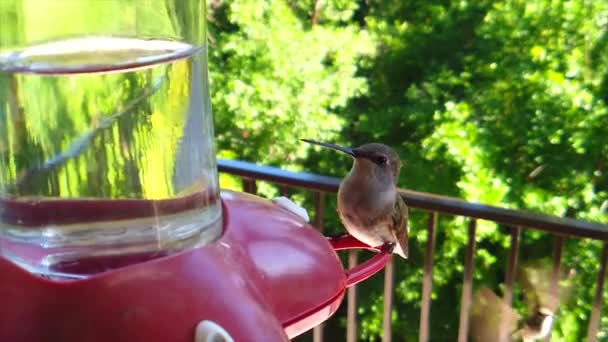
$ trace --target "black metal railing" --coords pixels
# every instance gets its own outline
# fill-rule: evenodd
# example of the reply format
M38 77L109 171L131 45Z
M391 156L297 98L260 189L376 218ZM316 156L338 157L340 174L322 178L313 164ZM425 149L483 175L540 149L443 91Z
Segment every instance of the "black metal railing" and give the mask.
M557 286L562 265L562 251L565 240L569 238L586 238L601 241L603 246L599 269L595 286L595 291L587 333L587 341L597 341L597 332L599 328L603 289L608 259L608 225L590 222L472 203L454 198L406 190L401 189L401 193L408 206L429 212L427 230L427 239L424 256L424 271L421 304L419 341L428 341L430 336L429 331L430 307L433 282L433 264L438 217L442 214L456 215L469 218L468 239L465 255L458 341L463 342L467 341L472 290L472 280L474 271L475 239L477 220L487 220L509 227L511 241L505 276L504 302L512 303L513 287L517 266L521 233L523 229L534 229L544 231L554 236L552 280L553 286ZM277 184L284 193L286 188L295 188L313 191L315 204L314 225L321 230L324 216L323 193L336 193L340 182L337 178L302 172L294 172L237 160L218 160L219 171L241 177L243 181L245 191L255 193L257 180L266 181ZM392 261L385 267L384 278L384 291L383 342L391 341L391 315L394 277ZM356 342L356 286L348 289L347 300L347 342ZM322 325L313 330L313 341L322 341ZM355 251L351 251L348 258L349 268L357 264L357 255Z

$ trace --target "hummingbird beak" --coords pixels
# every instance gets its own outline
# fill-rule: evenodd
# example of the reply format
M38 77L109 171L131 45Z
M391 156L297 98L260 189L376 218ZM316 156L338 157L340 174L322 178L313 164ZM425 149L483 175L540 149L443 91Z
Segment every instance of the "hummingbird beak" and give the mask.
M344 147L338 145L322 142L317 141L309 139L300 139L300 140L308 143L317 145L336 150L347 154L352 156L356 158L358 156L355 149Z

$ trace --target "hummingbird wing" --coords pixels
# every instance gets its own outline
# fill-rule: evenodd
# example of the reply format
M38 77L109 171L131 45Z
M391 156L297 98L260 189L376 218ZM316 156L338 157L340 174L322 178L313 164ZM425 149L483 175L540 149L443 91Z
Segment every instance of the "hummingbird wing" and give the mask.
M539 300L538 296L536 292L535 284L531 282L527 276L525 271L521 270L518 272L520 273L519 280L521 286L521 290L523 295L523 299L526 309L526 314L529 316L534 314L537 309L539 305Z
M569 270L566 275L561 273L554 275L551 265L546 261L541 260L534 262L529 262L522 266L520 281L526 297L527 303L530 307L536 306L545 308L553 312L557 311L559 306L568 302L571 298L574 290L573 283L573 279L576 274L575 268Z
M479 342L497 341L498 342L506 342L517 327L517 323L520 318L516 311L509 305L496 295L493 291L486 287L483 287L475 292L471 306L470 317L470 329L469 333L472 341Z
M396 197L394 209L392 213L392 220L393 232L397 245L394 252L402 257L407 259L409 253L408 240L409 237L408 232L408 208L401 196L397 193Z
M520 282L526 305L532 314L536 313L538 307L544 307L554 312L557 308L559 300L556 292L552 287L552 271L548 264L542 261L537 261L533 262L528 262L523 265L520 270Z

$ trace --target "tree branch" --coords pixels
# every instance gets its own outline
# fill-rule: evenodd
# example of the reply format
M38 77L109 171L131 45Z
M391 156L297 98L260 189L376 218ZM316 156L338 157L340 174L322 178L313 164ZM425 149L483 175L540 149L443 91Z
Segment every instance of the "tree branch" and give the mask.
M311 21L311 26L313 27L317 25L320 10L321 6L321 0L315 0L314 5L314 9Z

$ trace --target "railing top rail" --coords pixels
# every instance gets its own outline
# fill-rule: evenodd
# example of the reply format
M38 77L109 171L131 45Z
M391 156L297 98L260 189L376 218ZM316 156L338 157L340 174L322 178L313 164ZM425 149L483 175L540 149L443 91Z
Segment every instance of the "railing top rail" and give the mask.
M408 190L399 189L408 206L430 211L435 211L493 221L512 226L533 228L550 232L555 234L608 241L608 225L592 222L529 212L522 210L516 210L469 202L455 198ZM326 192L336 192L340 183L340 179L311 173L289 171L274 167L261 165L245 161L218 159L218 167L220 171L229 173L244 177L253 178L291 186L311 189Z

